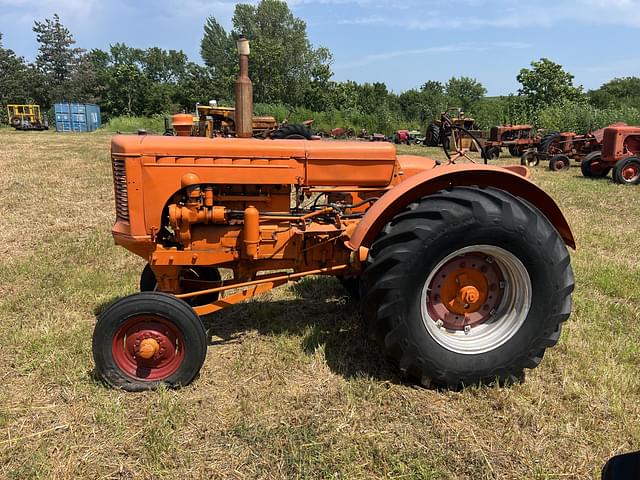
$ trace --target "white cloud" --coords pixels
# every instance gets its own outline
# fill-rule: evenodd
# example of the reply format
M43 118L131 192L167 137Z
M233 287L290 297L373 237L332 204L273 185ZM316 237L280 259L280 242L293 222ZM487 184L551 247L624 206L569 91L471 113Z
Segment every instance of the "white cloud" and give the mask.
M409 56L420 56L456 52L483 52L498 48L499 49L521 49L530 48L530 44L519 42L488 42L484 43L472 42L464 42L460 43L432 47L413 49L407 49L366 55L353 61L334 65L336 70L355 68L395 58Z

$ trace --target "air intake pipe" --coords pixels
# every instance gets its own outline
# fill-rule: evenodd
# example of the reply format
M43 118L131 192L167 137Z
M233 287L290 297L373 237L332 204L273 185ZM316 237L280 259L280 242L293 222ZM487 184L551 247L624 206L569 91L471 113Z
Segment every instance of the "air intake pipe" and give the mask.
M242 138L251 138L253 134L253 92L252 83L249 77L249 56L250 50L249 41L242 34L238 39L236 44L238 49L240 70L239 76L235 83L235 128L237 137Z

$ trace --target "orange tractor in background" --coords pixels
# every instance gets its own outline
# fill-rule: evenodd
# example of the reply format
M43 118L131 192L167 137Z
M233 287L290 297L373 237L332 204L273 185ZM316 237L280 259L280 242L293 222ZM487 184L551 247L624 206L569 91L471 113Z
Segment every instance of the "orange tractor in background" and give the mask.
M581 170L584 177L599 178L606 177L611 169L614 182L626 185L640 185L640 127L631 126L621 123L603 129L602 149L591 153L584 157L581 162Z
M452 148L444 165L421 156L398 155L393 144L295 139L257 139L253 137L251 88L248 79L248 42L242 37L238 42L241 70L236 87L235 138L172 136L114 136L111 148L117 217L113 229L114 241L148 262L141 275L140 292L115 301L99 316L92 339L97 374L109 385L133 391L188 385L198 374L206 356L209 339L200 319L291 281L314 275L335 275L359 301L371 336L405 375L421 383L451 387L521 378L524 369L538 366L547 348L557 344L563 322L569 317L574 281L567 247L576 247L570 227L553 199L528 179L528 170L520 165L505 168L461 162L474 159L463 146ZM230 269L233 278L223 280L219 269Z

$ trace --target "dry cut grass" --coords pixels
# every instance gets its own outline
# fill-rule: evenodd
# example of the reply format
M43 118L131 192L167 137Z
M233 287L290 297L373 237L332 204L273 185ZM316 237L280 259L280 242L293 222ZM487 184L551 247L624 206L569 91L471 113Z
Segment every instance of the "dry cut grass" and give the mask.
M357 307L333 278L310 278L205 320L212 342L200 379L184 390L131 394L108 389L94 378L90 343L95 317L111 300L134 291L143 262L113 245L110 235L113 210L107 134L20 133L4 130L0 132L0 320L3 337L0 347L0 472L1 478L240 478L531 478L596 478L604 461L613 454L640 448L640 269L638 261L640 220L640 189L580 177L578 169L556 174L537 168L533 178L560 203L576 233L579 247L573 256L577 282L573 314L557 347L549 351L541 367L529 373L523 384L506 388L484 387L455 392L423 389L404 382L365 338ZM439 155L438 150L413 147L411 153Z

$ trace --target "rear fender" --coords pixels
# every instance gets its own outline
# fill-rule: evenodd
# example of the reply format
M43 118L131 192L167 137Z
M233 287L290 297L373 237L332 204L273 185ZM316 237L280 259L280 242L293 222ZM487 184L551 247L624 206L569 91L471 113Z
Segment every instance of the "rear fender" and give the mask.
M395 215L399 213L410 203L424 196L446 189L459 186L495 187L527 200L542 212L554 226L567 245L575 249L575 240L567 221L554 200L538 186L527 180L528 171L525 167L517 166L506 168L484 165L450 165L427 170L412 176L385 193L366 213L354 231L347 246L355 250L361 247L369 248L381 230Z

